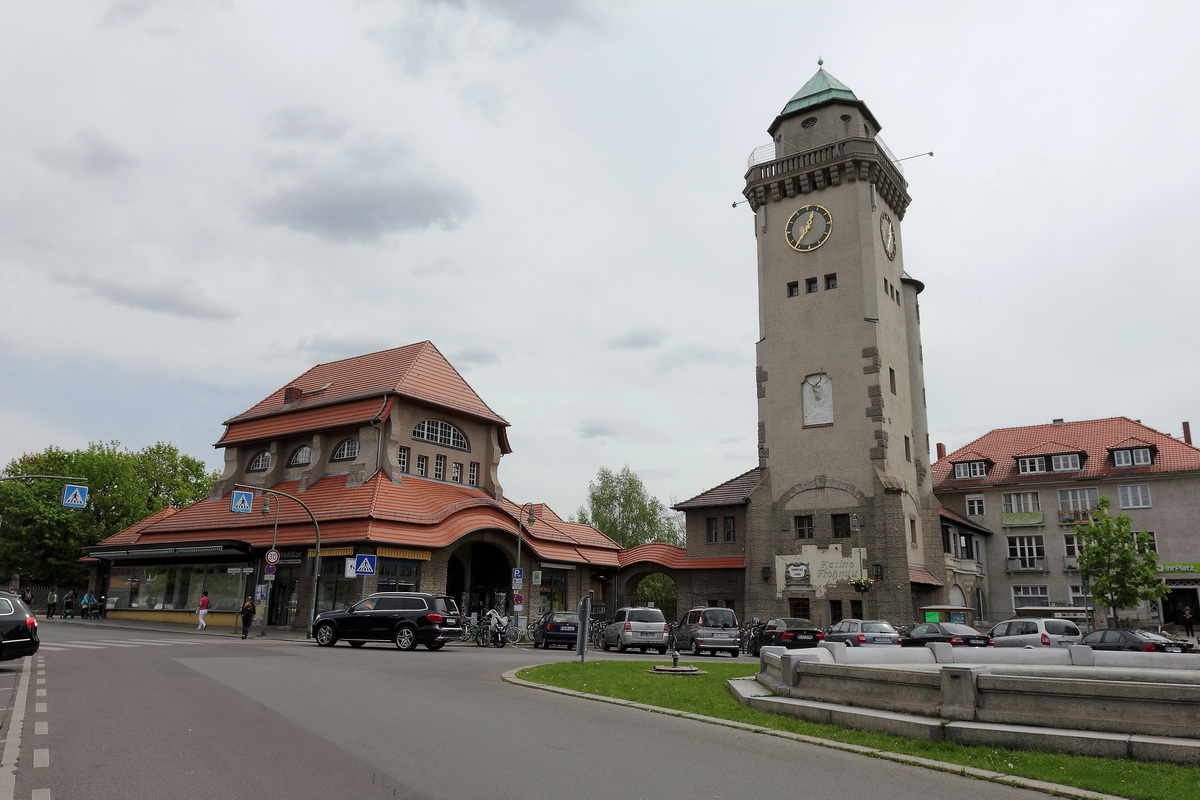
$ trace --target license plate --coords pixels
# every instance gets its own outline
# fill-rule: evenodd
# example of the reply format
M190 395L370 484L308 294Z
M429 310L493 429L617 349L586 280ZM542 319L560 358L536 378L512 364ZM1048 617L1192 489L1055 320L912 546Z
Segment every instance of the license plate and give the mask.
M576 632L576 626L570 625L565 625L567 626L562 626L561 630L565 632Z
M888 643L891 641L889 637L874 637L874 643Z
M656 635L655 632L639 632L639 636L644 637L652 637Z
M985 645L986 641L982 639L978 638L968 639L969 644L974 645Z
M807 634L797 634L793 637L798 640L812 640L814 636Z
M730 638L730 635L726 633L718 633L714 634L712 638L722 639L726 639Z

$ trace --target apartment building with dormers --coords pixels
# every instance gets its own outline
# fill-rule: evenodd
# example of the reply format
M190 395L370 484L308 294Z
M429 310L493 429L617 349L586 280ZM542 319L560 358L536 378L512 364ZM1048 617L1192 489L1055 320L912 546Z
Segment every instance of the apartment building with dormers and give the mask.
M1182 441L1126 417L1072 422L1056 419L1050 424L996 429L950 454L940 444L933 474L935 493L945 506L993 533L973 540L986 549L982 556L986 574L981 620L999 621L1026 607L1088 607L1084 579L1078 568L1076 526L1088 523L1101 495L1111 499L1111 512L1129 515L1134 530L1149 532L1160 561L1160 577L1172 592L1160 602L1121 611L1121 616L1149 624L1171 624L1185 605L1200 609L1200 450L1192 446L1186 423Z

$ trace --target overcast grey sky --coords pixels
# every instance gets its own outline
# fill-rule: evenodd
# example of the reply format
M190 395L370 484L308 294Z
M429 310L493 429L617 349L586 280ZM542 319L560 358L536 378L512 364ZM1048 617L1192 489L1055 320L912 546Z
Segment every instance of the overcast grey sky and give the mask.
M598 468L629 465L663 502L686 499L756 465L756 265L750 210L739 201L748 157L788 99L816 72L818 60L872 109L894 154L936 153L904 163L913 201L903 225L906 271L927 285L921 299L931 440L956 449L993 428L1126 415L1174 436L1196 414L1197 225L1192 208L1200 174L1197 146L1200 4L1180 2L873 3L531 0L495 1L138 0L36 3L0 0L0 467L25 452L114 440L133 450L164 440L219 469L221 424L316 363L431 339L487 403L513 424L501 474L507 496L574 514Z

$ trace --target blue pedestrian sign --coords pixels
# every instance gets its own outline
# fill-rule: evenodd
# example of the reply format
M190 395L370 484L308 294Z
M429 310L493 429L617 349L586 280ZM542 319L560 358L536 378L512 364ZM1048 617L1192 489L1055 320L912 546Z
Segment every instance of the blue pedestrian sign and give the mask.
M75 508L85 508L87 499L88 487L76 485L68 484L64 486L61 503L64 507Z
M355 557L355 574L361 576L376 574L376 555L357 554Z
M230 509L232 512L250 514L253 509L253 493L248 491L242 491L236 490L231 493L231 504Z

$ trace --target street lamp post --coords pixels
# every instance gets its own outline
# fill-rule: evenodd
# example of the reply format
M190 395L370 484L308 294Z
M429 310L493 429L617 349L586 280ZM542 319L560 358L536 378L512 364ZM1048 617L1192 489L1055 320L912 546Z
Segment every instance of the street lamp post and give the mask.
M306 638L312 638L312 624L315 619L318 599L321 559L320 561L320 535L319 524L312 510L299 498L281 491L243 484L233 484L238 488L261 492L270 495L274 495L287 498L296 502L307 512L314 526L315 539L313 579L313 597L309 623L306 633Z

